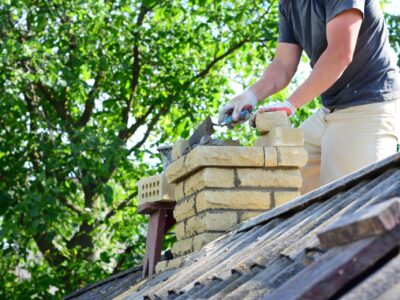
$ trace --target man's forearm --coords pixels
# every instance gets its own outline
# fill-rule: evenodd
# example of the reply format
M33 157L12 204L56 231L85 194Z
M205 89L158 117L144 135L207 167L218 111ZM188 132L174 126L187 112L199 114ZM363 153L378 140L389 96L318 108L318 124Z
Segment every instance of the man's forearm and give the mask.
M347 57L340 52L330 48L327 48L315 65L312 72L305 82L296 90L288 100L296 107L302 106L321 94L332 86L341 76L351 61L351 58Z
M266 98L278 92L287 86L291 79L291 77L283 71L284 67L280 65L280 62L273 61L266 69L263 74L263 75L256 83L252 85L249 89L256 97L258 101L264 100Z

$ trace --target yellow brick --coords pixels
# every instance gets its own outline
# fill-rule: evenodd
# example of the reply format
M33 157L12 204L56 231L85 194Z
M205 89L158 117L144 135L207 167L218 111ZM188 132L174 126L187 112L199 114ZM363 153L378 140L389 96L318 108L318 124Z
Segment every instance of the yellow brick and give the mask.
M184 257L178 257L168 261L168 265L167 268L168 270L173 269L179 268L183 265L183 261Z
M172 153L171 156L173 161L177 160L178 159L184 155L190 148L189 141L187 140L179 140L173 145L172 149Z
M182 256L191 252L192 252L193 244L193 238L189 238L181 240L180 240L174 243L173 247L172 248L172 252L174 256Z
M263 212L258 211L260 212L254 211L255 212L250 211L246 212L240 213L240 222L243 222L259 215L263 213Z
M196 205L197 213L209 209L256 209L265 210L270 209L270 195L268 192L258 191L237 190L225 191L214 191L206 190L199 193L196 198Z
M170 183L175 183L177 179L185 176L188 172L189 171L185 164L185 158L188 156L186 155L171 163L168 167L165 174L166 174L167 181Z
M184 197L184 183L183 181L178 183L175 186L175 191L174 189L175 194L175 198L177 202L183 199Z
M276 191L278 192L274 192L275 206L276 207L283 205L288 202L301 196L300 192L294 191Z
M234 169L209 168L205 168L190 176L189 178L185 180L184 187L184 193L186 197L194 193L207 187L211 187L232 188L234 187Z
M276 188L282 187L291 188L297 188L301 187L302 183L302 178L299 169L238 169L237 171L239 182L239 187L253 187ZM245 208L249 209L248 207Z
M268 167L274 167L278 166L278 155L276 147L266 147L264 148L265 156L265 166Z
M224 234L222 233L204 233L193 237L193 250L196 251L200 250L202 248L207 244Z
M208 211L189 219L186 224L186 232L187 236L191 236L199 234L210 231L217 231L224 232L230 229L238 223L237 212L228 211L224 212L208 212Z
M286 112L279 111L277 112L270 112L258 113L256 117L255 124L256 122L256 127L262 135L268 132L272 129L278 127L291 127L291 123L288 117Z
M260 137L255 141L255 146L263 147L284 146L304 146L304 133L302 129L296 128L284 128L278 127L280 128L274 128L266 135Z
M260 167L264 166L264 151L262 147L223 146L198 146L183 157L172 163L167 169L166 173L168 181L172 183L178 182L187 177L192 173L204 167Z
M194 196L187 199L181 201L177 203L173 212L175 218L177 222L179 222L190 217L195 215L195 198Z
M157 274L165 271L166 269L167 271L167 267L168 261L166 260L162 261L161 261L157 263L155 270Z
M305 148L303 147L277 147L278 157L278 165L281 166L288 166L301 167L305 166L308 160L308 154Z
M185 226L183 222L180 222L176 224L175 231L176 236L177 240L181 240L184 239L185 235Z

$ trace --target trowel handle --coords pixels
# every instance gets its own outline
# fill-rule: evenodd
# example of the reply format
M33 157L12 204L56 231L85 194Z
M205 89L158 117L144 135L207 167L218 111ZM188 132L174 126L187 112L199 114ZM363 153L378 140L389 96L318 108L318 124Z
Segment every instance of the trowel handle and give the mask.
M240 113L239 121L248 121L246 120L250 119L251 115L250 111L246 110L242 110ZM226 117L224 121L224 125L233 125L231 124L235 122L233 122L232 115L230 115Z

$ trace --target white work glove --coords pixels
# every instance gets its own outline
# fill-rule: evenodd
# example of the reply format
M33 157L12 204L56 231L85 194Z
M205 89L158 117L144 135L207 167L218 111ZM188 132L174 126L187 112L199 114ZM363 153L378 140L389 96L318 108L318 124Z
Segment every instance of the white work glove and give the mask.
M246 91L241 94L235 97L226 105L220 107L218 121L219 125L223 123L226 117L232 114L232 118L233 122L238 123L239 119L240 112L243 110L247 110L250 112L254 109L257 103L257 99L255 95L250 91Z
M256 114L266 112L281 111L285 111L288 115L289 116L294 115L296 111L297 110L295 106L287 100L283 102L276 102L272 103L265 107L260 107L257 112L257 113L254 114L250 120L250 125L254 127L255 125Z

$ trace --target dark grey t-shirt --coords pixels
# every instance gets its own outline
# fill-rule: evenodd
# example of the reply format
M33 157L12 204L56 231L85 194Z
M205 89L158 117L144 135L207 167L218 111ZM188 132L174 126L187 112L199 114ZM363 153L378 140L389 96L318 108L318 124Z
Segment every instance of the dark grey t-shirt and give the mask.
M313 67L327 46L326 29L327 23L340 13L353 8L360 10L363 14L363 19L352 63L348 67L343 74L334 85L322 94L322 101L324 106L330 109L335 109L370 103L392 100L400 97L400 74L396 63L397 59L389 43L383 15L378 0L280 0L279 6L280 19L279 24L279 42L299 44L311 60L311 67Z

